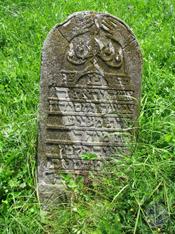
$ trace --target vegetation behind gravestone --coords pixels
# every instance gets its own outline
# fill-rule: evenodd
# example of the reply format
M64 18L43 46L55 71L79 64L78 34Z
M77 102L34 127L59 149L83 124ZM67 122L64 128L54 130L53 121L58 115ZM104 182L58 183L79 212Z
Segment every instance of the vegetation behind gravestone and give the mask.
M174 159L175 153L175 104L175 88L174 83L175 61L175 39L174 35L175 5L173 0L161 1L157 0L145 1L94 1L90 0L77 2L73 0L56 2L57 1L33 1L27 2L10 0L1 2L0 11L1 19L0 50L0 91L1 95L0 104L0 212L0 233L116 233L174 233L175 216L174 212L175 200L175 163ZM76 181L71 177L67 178L63 175L66 183L72 194L72 200L67 204L62 204L58 210L53 211L53 215L46 219L44 214L40 214L40 210L35 191L35 163L37 131L37 113L38 109L40 54L42 43L49 30L53 25L66 19L67 15L79 10L92 10L100 12L108 12L122 19L132 27L142 48L144 60L144 67L142 89L142 98L138 140L131 157L124 157L119 161L114 162L113 167L104 172L104 176L90 175L95 178L93 184L84 187L81 177L77 177Z

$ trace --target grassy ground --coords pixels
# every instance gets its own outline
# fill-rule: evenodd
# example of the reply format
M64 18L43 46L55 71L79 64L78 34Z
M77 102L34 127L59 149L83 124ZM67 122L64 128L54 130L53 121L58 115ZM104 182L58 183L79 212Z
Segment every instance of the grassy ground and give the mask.
M0 7L0 100L0 215L0 233L5 234L15 233L19 234L48 233L74 233L78 234L85 233L103 234L134 233L175 233L175 103L175 0L169 0L100 0L76 0L52 0L32 1L12 0L0 1ZM102 177L95 177L93 186L87 189L83 187L81 181L74 183L70 177L67 184L72 193L72 200L67 204L63 204L46 220L40 212L35 190L35 165L37 130L37 119L39 95L39 83L41 48L46 35L53 25L63 21L69 14L81 10L93 10L103 12L108 12L124 20L133 30L136 35L142 49L144 60L142 95L142 104L138 142L131 158L126 157L115 163L111 170L113 174Z

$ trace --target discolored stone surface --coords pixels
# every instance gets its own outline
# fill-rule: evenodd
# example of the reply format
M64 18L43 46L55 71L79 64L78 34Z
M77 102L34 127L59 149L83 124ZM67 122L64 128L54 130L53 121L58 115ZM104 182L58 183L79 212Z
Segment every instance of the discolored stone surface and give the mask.
M141 70L141 56L137 41L129 28L120 20L110 15L91 12L79 12L69 17L67 21L54 27L49 34L44 44L42 55L41 80L40 110L39 125L38 160L38 191L41 202L45 202L56 199L64 190L64 186L61 180L61 172L71 172L75 174L83 174L89 171L99 171L104 159L108 160L112 157L117 157L121 154L127 152L128 142L128 138L132 135L131 126L135 123L138 116L138 105L140 94ZM96 156L96 160L84 160L82 155L87 155L88 152Z

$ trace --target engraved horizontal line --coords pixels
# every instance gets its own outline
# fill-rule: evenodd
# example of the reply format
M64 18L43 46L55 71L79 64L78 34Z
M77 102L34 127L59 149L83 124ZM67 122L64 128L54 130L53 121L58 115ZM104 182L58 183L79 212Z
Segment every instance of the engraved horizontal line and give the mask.
M98 128L83 126L85 127L81 126L83 127L71 127L73 126L68 127L56 125L47 125L46 128L52 130L61 130L68 131L72 130L81 131L87 130L85 131L99 131L114 132L125 132L131 130L133 129L131 128L115 129L105 128Z
M76 172L80 172L77 174L81 175L81 171L83 173L87 172L87 173L91 171L92 172L99 172L100 170L100 168L98 169L91 168L95 166L93 166L92 166L88 168L81 168L77 169L77 168L70 169L55 167L51 170L50 168L49 171L50 172L45 172L46 175L55 174L55 170L57 170L57 173L56 173L58 176L58 172L61 173L72 173L76 174Z
M63 145L75 145L90 146L105 146L109 147L113 146L118 147L116 146L121 147L128 147L123 145L118 145L117 143L113 143L109 142L110 143L102 142L91 142L75 141L70 141L58 140L50 139L46 139L46 144L51 144L55 145L53 144L60 145L58 144Z
M62 102L70 102L75 103L73 102L82 103L102 103L111 104L126 105L135 105L135 102L127 101L129 102L120 100L119 101L103 100L94 100L78 99L62 99L64 98L60 99L55 97L48 97L49 102L50 100Z
M79 158L59 158L55 156L51 155L46 156L49 158L47 159L60 160L58 161L65 160L74 160L84 162L91 162L104 161L108 161L113 160L108 158L104 159L91 159L87 160Z
M90 114L92 113L79 112L75 113L77 112L68 112L52 111L48 111L48 113L47 111L48 115L69 116L78 116L93 117L114 117L122 119L129 118L133 117L133 113L126 113L122 114L122 115L121 117L120 115L115 113L115 114L98 113L94 113ZM122 116L124 115L126 114L127 116Z
M65 170L63 169L58 169L60 170L56 171L57 168L53 169L48 171L50 172L46 171L48 172L45 172L46 176L48 175L55 174L53 175L58 176L58 172L61 173L71 173L77 175L83 176L88 175L88 172L93 172L93 175L115 175L115 172L107 172L103 170L99 169L101 170L95 170L97 171L90 169L86 170L78 169L68 169L70 170L66 169ZM121 176L121 177L118 178L125 179L125 177L123 177Z
M133 88L132 90L130 86L128 87L126 87L126 84L123 90L121 87L121 86L120 84L120 88L118 88L114 86L115 87L103 86L94 86L96 85L90 86L78 85L74 86L76 85L58 85L60 84L56 85L53 87L68 88L72 88L70 89L75 88L76 88L80 89L78 88L84 89L82 88L87 89L93 89L108 90L123 91L133 92L133 93L135 92Z
M62 158L59 157L58 154L46 154L46 155L49 161L51 159L57 160L61 161L59 160L75 160L85 162L83 161L88 162L88 161L92 162L95 161L93 162L100 161L111 161L117 158L111 157L112 158L106 157L94 159L88 159L88 160L80 158L73 157L71 158L68 157Z
M130 76L125 73L118 73L104 72L105 75L113 76L118 77L125 77L130 78ZM95 74L93 73L97 74L101 75L102 74L98 71L94 70L94 71L93 70L84 72L83 73L82 75ZM61 73L72 74L78 74L81 72L77 71L65 70L61 70Z
M53 171L55 170L59 171L60 170L68 170L83 171L99 171L101 167L102 167L102 163L100 163L101 165L97 165L93 164L89 165L71 165L66 167L67 166L64 166L53 164L53 168L49 168L51 172L53 169ZM76 162L74 163L76 164Z
M73 112L69 112L53 111L48 111L48 113L47 111L48 115L66 116L77 116L92 117L114 117L122 119L128 119L133 118L133 114L132 112L128 113L119 113L123 115L121 116L118 114L97 114L99 113L92 114L84 113L76 112L78 113ZM122 116L125 115L127 116Z
M63 102L80 103L90 103L101 104L99 103L110 104L125 105L130 105L135 106L136 104L135 102L123 101L110 101L106 100L108 101L96 100L76 100L60 99L55 98L53 99L49 99L48 97L49 102L50 100L54 101Z

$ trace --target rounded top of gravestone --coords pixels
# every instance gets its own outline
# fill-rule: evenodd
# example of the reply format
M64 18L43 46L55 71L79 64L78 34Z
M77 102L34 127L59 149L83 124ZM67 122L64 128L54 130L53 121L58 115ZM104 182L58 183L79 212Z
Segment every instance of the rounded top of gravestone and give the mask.
M134 86L135 92L134 97L138 100L140 97L141 75L142 67L142 57L138 43L131 29L121 20L107 13L100 13L89 11L84 11L82 12L77 12L68 17L68 19L63 23L56 25L50 32L44 43L42 58L44 66L49 62L53 61L52 66L55 71L64 70L81 71L92 70L103 75L107 73L116 73L120 75L129 75L133 86ZM60 68L64 66L64 69ZM136 111L137 116L138 111ZM56 57L58 57L56 61Z

